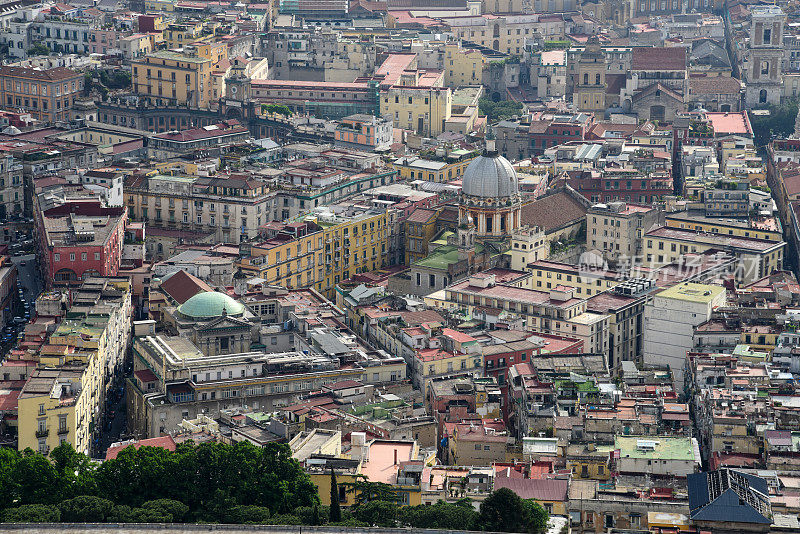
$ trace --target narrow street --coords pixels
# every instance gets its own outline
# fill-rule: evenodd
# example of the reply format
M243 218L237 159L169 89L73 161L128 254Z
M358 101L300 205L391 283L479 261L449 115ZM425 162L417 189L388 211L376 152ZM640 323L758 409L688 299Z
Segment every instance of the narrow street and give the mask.
M102 431L102 435L96 453L97 457L101 458L105 458L106 451L111 444L123 440L122 436L126 433L126 410L124 393L121 394L122 386L114 388L112 393L115 397L109 401L105 426ZM113 413L113 418L109 418L111 413Z
M45 284L41 277L37 267L36 258L36 254L29 254L21 256L12 257L12 261L17 267L19 280L23 288L24 298L33 305L34 300L41 292Z

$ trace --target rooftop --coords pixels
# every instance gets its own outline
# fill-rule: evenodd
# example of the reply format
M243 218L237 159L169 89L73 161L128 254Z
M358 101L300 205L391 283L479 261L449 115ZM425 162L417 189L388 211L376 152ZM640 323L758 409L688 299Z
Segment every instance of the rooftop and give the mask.
M690 461L695 460L694 448L691 438L664 436L615 436L615 449L619 449L621 458L645 459L678 460Z
M685 282L685 283L675 285L656 294L657 297L694 302L710 303L718 297L718 296L726 291L725 287L712 285Z

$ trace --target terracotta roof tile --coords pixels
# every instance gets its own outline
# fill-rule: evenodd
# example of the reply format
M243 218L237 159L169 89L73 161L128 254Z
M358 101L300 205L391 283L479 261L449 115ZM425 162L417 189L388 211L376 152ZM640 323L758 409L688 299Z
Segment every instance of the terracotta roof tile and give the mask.
M687 49L684 47L644 47L642 48L634 48L632 56L632 70L682 70L686 69L687 59Z
M538 226L547 231L559 228L571 222L584 218L587 210L584 206L564 190L548 195L524 206L521 211L522 225Z
M702 77L690 78L689 82L690 94L694 95L709 94L738 94L741 90L741 83L738 79L730 77L721 76L719 77Z
M161 284L160 289L181 305L197 293L203 292L214 291L207 283L192 275L181 270L174 274Z

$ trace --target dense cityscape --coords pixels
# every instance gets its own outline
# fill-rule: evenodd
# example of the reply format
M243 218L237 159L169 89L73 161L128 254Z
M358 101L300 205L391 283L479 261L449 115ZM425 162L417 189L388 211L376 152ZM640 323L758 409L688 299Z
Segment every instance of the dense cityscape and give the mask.
M378 532L382 529L551 533L706 534L800 533L800 49L800 3L748 0L271 0L263 3L217 0L0 0L0 530L55 532L74 522L93 532L149 531L157 524L223 524L269 532ZM209 529L185 525L176 534Z

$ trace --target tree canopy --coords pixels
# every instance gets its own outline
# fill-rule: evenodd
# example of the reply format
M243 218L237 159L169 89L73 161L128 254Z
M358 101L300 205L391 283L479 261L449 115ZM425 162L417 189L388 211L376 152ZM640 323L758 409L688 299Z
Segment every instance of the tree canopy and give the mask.
M771 105L766 108L769 112L768 116L749 112L749 116L754 136L754 142L757 147L764 146L770 142L773 137L787 137L793 133L798 110L798 99L794 98L785 101L777 105Z
M508 488L502 488L491 493L481 504L479 516L477 522L481 530L503 532L520 532L539 533L545 530L548 519L548 514L539 504L531 500L524 500Z
M26 505L56 505L62 521L105 521L112 517L122 521L134 518L167 519L171 521L225 521L231 509L237 507L236 522L241 517L264 519L275 514L287 514L299 507L319 505L317 488L292 456L286 444L270 444L262 449L245 442L229 445L216 443L182 444L173 452L157 447L126 448L115 458L96 466L66 443L53 450L50 460L30 450L23 452L0 450L0 509L9 509L5 516L11 519L40 513L37 509L19 507Z
M481 98L479 101L479 110L481 114L486 116L488 121L491 123L510 118L515 115L521 114L523 107L522 103L506 100L501 100L496 102L487 98Z
M292 455L287 444L270 444L260 449L247 442L233 444L205 443L197 445L190 442L179 444L174 452L158 447L124 448L116 458L97 465L65 443L53 450L49 459L29 449L21 453L8 449L0 449L0 520L7 522L209 523L362 526L403 527L538 533L544 531L548 518L546 511L535 501L521 499L507 488L492 492L477 511L467 498L452 504L441 501L433 505L401 506L394 487L360 478L351 483L336 482L335 474L331 473L332 507L320 505L317 488ZM338 487L345 487L355 494L354 504L345 510L338 506Z

